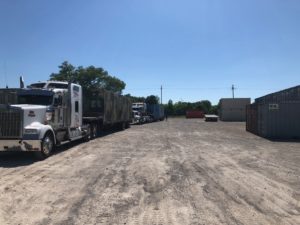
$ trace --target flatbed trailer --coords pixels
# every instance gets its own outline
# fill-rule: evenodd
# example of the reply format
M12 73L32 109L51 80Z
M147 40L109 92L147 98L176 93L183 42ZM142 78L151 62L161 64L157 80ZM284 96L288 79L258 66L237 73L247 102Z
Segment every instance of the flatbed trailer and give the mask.
M218 120L218 116L216 115L205 115L205 121L208 122L217 122Z
M87 91L83 93L83 122L91 125L92 129L91 130L95 129L100 132L102 129L106 129L114 126L118 126L122 129L129 128L131 120L131 102L129 98L111 92L104 89L100 89L92 92L91 91Z

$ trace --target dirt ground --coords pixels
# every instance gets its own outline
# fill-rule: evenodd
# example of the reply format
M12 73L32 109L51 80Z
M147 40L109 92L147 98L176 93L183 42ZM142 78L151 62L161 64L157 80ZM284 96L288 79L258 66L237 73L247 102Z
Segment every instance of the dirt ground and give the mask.
M36 224L91 224L162 225L166 224L187 225L236 224L300 224L300 142L272 142L246 132L244 123L206 123L201 120L171 119L166 121L132 127L124 131L108 134L87 143L81 143L60 149L55 155L43 161L36 161L32 154L16 153L0 153L0 224L21 224L25 225Z

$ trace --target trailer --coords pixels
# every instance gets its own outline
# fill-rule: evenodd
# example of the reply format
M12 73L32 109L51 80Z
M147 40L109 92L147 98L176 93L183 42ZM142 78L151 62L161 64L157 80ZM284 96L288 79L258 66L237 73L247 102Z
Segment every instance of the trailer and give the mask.
M205 117L205 121L208 122L217 122L218 120L218 116L216 115L212 115L206 114Z
M147 114L151 117L153 121L160 121L164 120L164 109L162 105L158 104L147 104Z
M73 83L53 81L34 83L27 88L11 89L0 89L0 151L35 151L42 159L50 156L55 146L57 146L80 139L90 140L91 138L95 138L100 131L112 127L118 127L122 129L128 128L131 121L131 103L129 99L123 96L108 91L103 89L93 90L82 90L81 86Z
M160 121L164 120L165 115L163 106L159 104L148 104L141 102L137 102L132 104L132 109L134 113L134 120L133 118L134 123L142 124L144 123L151 122Z
M104 89L100 89L95 91L86 91L83 95L84 100L83 103L83 122L90 125L93 137L100 131L114 126L117 126L122 129L129 128L131 120L131 102L129 98L111 92Z

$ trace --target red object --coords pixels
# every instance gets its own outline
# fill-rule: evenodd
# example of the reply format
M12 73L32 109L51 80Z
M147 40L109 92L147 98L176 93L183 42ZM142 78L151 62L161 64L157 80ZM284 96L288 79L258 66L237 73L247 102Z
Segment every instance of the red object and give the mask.
M189 110L187 111L186 112L186 118L204 118L204 113L203 111L195 110Z

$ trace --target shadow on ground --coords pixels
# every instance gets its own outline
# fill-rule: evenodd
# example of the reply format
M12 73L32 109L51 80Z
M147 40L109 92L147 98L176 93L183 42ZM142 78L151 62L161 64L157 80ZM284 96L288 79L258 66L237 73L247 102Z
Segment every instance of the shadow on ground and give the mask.
M269 138L265 138L268 140L272 142L277 142L290 143L288 142L295 143L300 143L300 139L299 138L289 139L281 139Z
M36 162L41 161L35 154L34 152L0 152L0 167L6 168L10 168L26 166L30 165ZM53 153L53 155L56 155L68 150L69 149L84 142L83 140L79 140L77 141L71 142L61 146L57 147ZM114 130L107 131L103 131L98 135L97 139L114 133L120 131L116 129L112 129Z
M9 168L24 166L30 165L38 161L39 161L34 155L34 153L30 152L0 152L0 167Z

